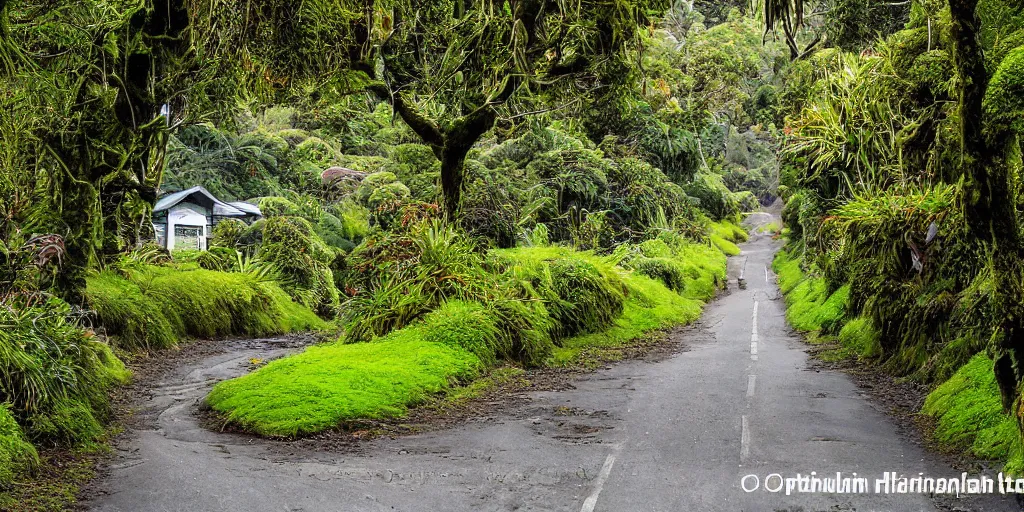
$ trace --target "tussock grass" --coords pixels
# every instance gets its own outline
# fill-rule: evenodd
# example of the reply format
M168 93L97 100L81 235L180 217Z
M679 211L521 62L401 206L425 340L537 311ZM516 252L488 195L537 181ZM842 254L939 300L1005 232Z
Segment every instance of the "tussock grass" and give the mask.
M948 448L968 452L982 459L1008 461L1007 470L1019 473L1024 469L1020 436L1015 419L1003 411L999 390L994 377L992 360L984 353L975 356L948 380L933 391L925 401L921 412L937 419L935 438Z
M97 312L100 322L121 346L127 348L167 348L188 337L220 337L232 335L260 336L301 330L326 328L327 324L306 307L296 303L275 283L261 280L247 273L231 273L200 269L182 269L170 267L146 266L129 273L129 277L110 271L100 272L87 278L86 295L90 305Z
M619 347L644 336L652 331L685 324L696 320L700 315L703 303L696 299L684 297L673 291L657 280L638 274L632 274L625 279L629 293L625 302L622 315L618 317L612 326L602 331L574 337L564 341L561 347L556 348L550 361L552 366L565 366L577 363L584 352L589 350Z
M82 328L68 305L58 299L52 299L43 305L3 304L0 308L0 378L0 395L12 405L11 412L33 442L60 443L70 446L90 444L103 434L101 421L107 412L108 404L107 392L110 388L127 380L129 375L122 362L114 356L110 347Z

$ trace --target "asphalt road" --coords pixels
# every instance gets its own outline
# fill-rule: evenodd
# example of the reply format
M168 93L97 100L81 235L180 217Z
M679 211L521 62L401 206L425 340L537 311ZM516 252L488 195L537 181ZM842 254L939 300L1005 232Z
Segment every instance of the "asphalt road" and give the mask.
M284 350L269 340L187 365L158 385L142 408L151 421L120 443L116 457L95 485L89 509L108 512L183 511L580 511L585 512L674 511L853 511L1020 510L1014 501L1000 497L935 499L923 494L875 494L875 480L888 471L908 476L957 477L961 475L898 433L891 419L842 372L813 369L801 341L789 331L770 265L777 241L755 236L729 264L732 277L742 274L747 285L709 304L699 324L680 332L685 350L660 362L630 361L583 376L571 390L535 393L499 416L480 418L446 431L368 442L356 453L316 452L249 437L201 429L191 412L213 382L243 372L247 358L280 355ZM815 471L817 476L841 474L868 478L868 493L792 493L765 491L783 483L769 474L791 477Z

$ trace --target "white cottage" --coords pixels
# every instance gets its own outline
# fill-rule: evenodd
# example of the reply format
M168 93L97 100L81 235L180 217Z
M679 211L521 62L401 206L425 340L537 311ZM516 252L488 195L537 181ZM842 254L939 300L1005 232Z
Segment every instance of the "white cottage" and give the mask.
M202 186L196 187L166 195L158 200L153 210L153 222L158 244L169 250L206 250L213 228L221 219L234 218L250 223L262 216L261 212L257 206L242 202L225 203L216 198Z

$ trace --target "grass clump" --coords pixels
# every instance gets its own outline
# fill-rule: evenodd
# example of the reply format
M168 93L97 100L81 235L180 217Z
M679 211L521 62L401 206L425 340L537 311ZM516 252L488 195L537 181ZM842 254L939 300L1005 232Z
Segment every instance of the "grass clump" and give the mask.
M860 316L849 321L843 326L839 333L839 341L842 346L857 356L864 359L877 357L881 355L880 334L879 330L875 327L871 318L866 316Z
M709 236L711 243L719 250L728 256L734 256L738 255L742 252L737 245L731 241L713 234Z
M550 262L551 285L560 300L548 307L554 322L556 339L566 338L579 334L603 330L610 325L623 311L624 295L617 279L609 272L601 272L598 267L582 258L566 257Z
M525 247L490 251L488 265L514 283L516 288L523 290L522 299L542 302L550 318L550 336L556 344L566 338L585 333L603 330L612 324L623 311L624 295L625 291L621 275L623 271L612 262L588 252L581 252L563 247L550 246L546 247Z
M90 305L96 311L101 323L120 345L129 348L166 348L187 337L219 337L233 335L259 336L301 330L326 328L326 324L309 309L294 302L277 284L243 272L226 272L145 265L128 272L120 273L109 270L92 275L87 280L86 295Z
M11 413L9 404L1 404L0 409L0 487L9 485L17 475L23 471L33 468L39 464L39 457L33 445L29 442L21 428Z
M935 438L947 448L968 452L977 457L989 460L1009 461L1011 467L1020 467L1022 451L1019 432L1014 418L1003 410L999 391L993 371L993 363L984 352L975 356L948 380L937 388L928 396L921 412L937 419Z
M274 436L299 436L335 427L343 422L367 419L389 419L403 416L408 408L460 381L465 382L479 374L484 363L473 352L490 353L488 345L498 338L495 322L488 321L484 306L465 303L455 303L442 308L416 323L370 342L349 344L339 342L310 348L298 355L274 361L251 374L218 384L206 399L214 410L224 413L227 419L261 435Z

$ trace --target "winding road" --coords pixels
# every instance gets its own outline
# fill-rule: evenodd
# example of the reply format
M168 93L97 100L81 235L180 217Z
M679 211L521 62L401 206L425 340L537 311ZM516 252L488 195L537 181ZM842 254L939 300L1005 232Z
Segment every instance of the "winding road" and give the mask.
M957 477L962 475L898 431L892 419L843 373L815 367L805 352L806 346L788 327L770 263L780 243L756 234L730 262L730 275L746 283L708 305L700 322L677 332L682 350L660 361L630 360L580 377L569 390L532 393L497 415L475 419L447 430L361 443L357 450L326 451L201 428L193 411L215 381L246 372L250 358L273 358L294 349L286 340L251 340L185 366L162 379L139 406L142 422L119 443L116 454L91 490L87 508L102 512L251 511L574 511L589 512L672 511L844 511L1021 510L1010 497L997 496L962 498L874 492L875 481L889 471L904 476ZM767 491L784 483L773 476L791 477L814 474L867 477L869 493L792 493Z

